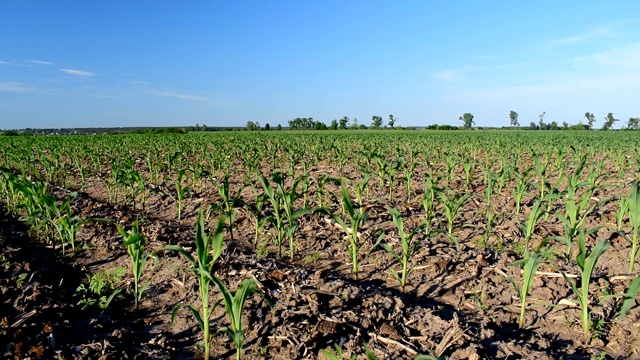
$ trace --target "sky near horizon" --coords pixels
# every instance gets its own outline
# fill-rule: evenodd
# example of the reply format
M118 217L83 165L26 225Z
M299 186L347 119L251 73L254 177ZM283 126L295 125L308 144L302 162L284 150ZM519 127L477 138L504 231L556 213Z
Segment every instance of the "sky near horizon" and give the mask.
M0 2L0 129L35 128L145 126L243 126L249 121L275 126L297 117L312 117L325 123L346 116L368 126L372 116L394 114L400 126L423 126L434 124L462 125L458 118L465 112L473 113L476 126L508 126L510 110L518 112L521 126L537 120L544 110L546 122L585 123L584 112L594 112L598 129L609 111L620 121L614 128L625 126L629 117L640 117L640 1L546 1L518 2L490 1L185 1L138 0L134 1L42 1L23 0Z

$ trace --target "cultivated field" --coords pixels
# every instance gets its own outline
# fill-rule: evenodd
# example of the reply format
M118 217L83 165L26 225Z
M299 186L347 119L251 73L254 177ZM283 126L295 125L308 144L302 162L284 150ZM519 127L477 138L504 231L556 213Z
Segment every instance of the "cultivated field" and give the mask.
M361 358L534 359L640 358L640 310L636 306L640 218L639 159L640 138L636 132L573 131L410 131L351 131L283 132L208 132L182 135L125 135L0 138L0 248L0 349L6 358L184 358L205 357L218 358L323 359Z

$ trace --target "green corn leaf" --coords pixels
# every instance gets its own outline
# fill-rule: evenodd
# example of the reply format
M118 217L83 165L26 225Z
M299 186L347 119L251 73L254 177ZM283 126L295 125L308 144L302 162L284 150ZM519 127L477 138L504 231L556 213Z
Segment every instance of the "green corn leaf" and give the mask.
M617 319L622 319L626 316L628 312L636 303L636 299L640 291L640 277L636 277L632 282L627 290L623 296L623 301L620 309L620 313Z

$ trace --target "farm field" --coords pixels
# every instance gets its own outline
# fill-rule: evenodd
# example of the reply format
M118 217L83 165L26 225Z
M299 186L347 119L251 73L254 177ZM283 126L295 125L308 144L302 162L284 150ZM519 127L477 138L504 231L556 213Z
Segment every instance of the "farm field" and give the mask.
M534 359L640 358L640 310L635 303L639 289L638 232L640 228L640 137L633 131L330 131L310 132L195 132L181 135L120 135L0 138L0 248L0 350L5 358L201 358L217 358L324 359L359 358ZM205 347L207 333L211 338L210 350Z

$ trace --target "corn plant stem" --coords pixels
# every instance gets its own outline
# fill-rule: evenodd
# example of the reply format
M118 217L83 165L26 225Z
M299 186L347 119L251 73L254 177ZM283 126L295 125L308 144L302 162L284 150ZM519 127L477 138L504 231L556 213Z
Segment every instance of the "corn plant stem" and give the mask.
M208 278L201 276L199 278L199 289L202 302L203 315L202 317L204 349L205 350L204 359L208 360L210 355L210 349L211 341L210 336L209 311L209 288L210 282Z

